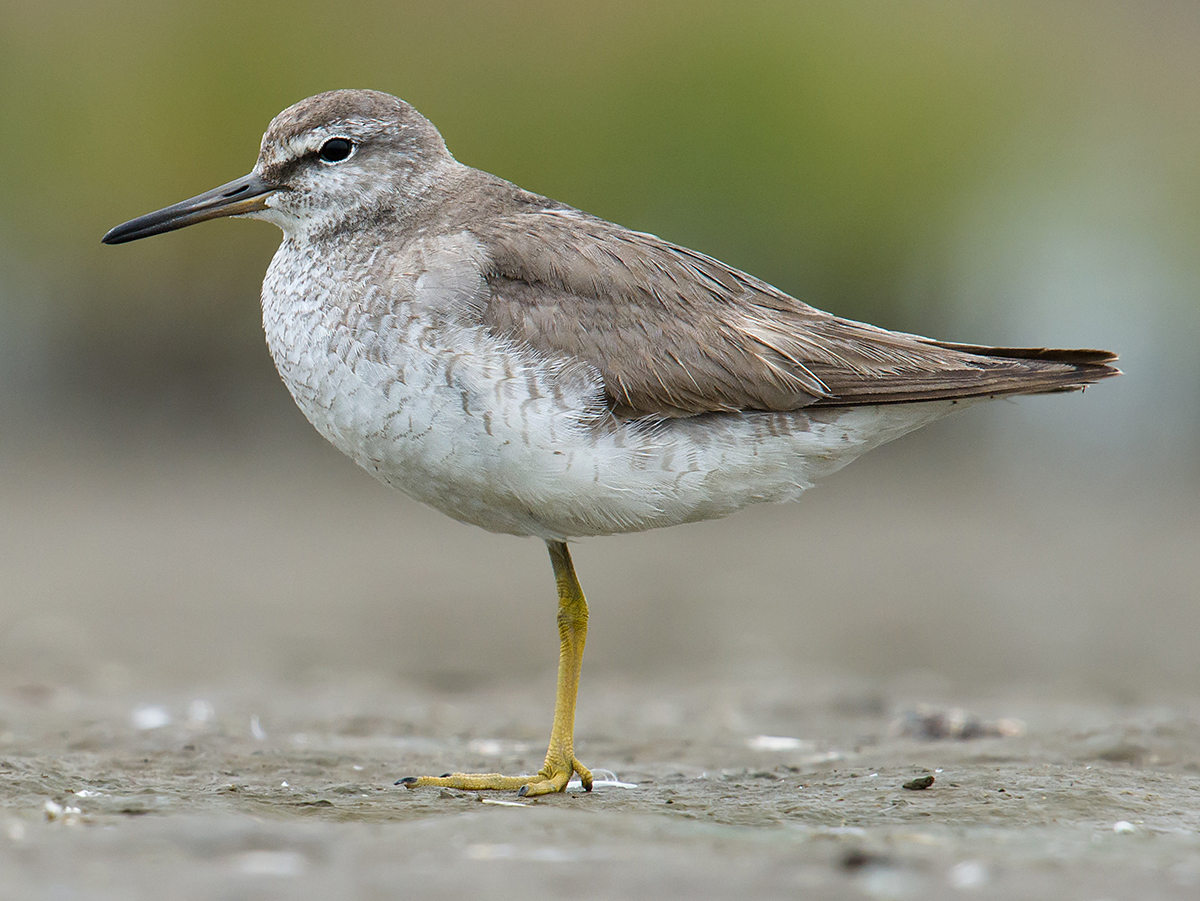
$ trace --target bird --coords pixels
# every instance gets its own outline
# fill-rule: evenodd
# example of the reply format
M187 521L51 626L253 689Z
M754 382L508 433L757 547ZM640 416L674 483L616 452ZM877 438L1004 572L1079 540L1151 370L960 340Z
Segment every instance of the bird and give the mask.
M274 223L284 234L262 284L261 303L267 346L286 388L317 431L378 480L461 521L498 533L541 538L548 548L558 593L559 667L550 740L543 767L534 775L452 773L401 778L397 786L516 791L526 797L562 791L575 774L590 792L594 777L574 754L574 720L589 611L567 541L723 517L755 503L788 501L862 453L974 403L992 398L1077 390L1118 373L1115 354L1103 350L993 347L949 342L888 330L823 312L711 256L604 220L456 161L433 124L402 99L374 90L340 90L317 94L288 107L270 122L249 175L111 229L102 242L117 245L220 217L248 217Z

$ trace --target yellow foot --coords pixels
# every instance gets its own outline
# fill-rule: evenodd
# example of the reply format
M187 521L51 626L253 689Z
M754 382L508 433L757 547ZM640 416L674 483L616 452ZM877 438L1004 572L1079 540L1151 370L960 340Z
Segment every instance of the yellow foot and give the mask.
M564 791L572 773L578 774L585 791L592 791L593 780L591 772L579 762L577 758L572 757L569 766L564 762L547 763L535 776L506 776L499 774L474 774L452 773L437 777L409 777L398 780L395 784L411 788L433 786L472 791L494 790L498 791L517 790L520 797L530 797Z
M564 791L572 774L577 773L585 790L591 792L593 785L592 773L573 755L575 709L582 658L586 639L588 608L574 571L567 547L563 542L547 540L559 595L558 627L560 638L560 656L554 715L549 745L543 768L534 776L509 777L498 774L473 774L451 773L438 777L406 777L394 783L410 788L432 786L472 791L495 790L517 790L520 796L529 797Z

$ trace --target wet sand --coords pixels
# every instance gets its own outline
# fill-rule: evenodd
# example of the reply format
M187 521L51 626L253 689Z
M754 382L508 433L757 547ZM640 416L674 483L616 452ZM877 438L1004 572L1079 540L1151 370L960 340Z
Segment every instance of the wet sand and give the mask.
M536 771L549 727L557 650L552 579L542 546L462 527L387 492L315 444L287 454L212 449L129 456L98 449L13 450L5 459L0 531L4 577L0 664L0 898L564 897L1191 898L1200 894L1200 509L1192 483L1145 487L1067 479L1048 465L1015 475L1003 465L933 472L920 439L864 459L791 507L758 510L718 523L579 544L574 557L593 612L576 730L579 757L624 783L539 800L393 787L400 776L457 769Z

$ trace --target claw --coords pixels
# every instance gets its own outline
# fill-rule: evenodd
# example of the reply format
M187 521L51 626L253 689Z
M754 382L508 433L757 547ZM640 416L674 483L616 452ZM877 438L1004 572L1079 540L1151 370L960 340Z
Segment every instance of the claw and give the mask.
M593 787L593 776L589 769L583 766L578 759L573 757L572 762L573 771L579 775L582 786L586 792L591 792Z

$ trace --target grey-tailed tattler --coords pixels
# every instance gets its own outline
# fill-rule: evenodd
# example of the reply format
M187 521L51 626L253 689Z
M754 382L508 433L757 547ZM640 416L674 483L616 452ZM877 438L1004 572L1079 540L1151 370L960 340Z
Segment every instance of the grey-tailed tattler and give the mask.
M595 217L455 161L435 127L407 103L382 92L343 89L307 98L271 121L250 175L114 228L102 240L115 245L219 217L242 216L270 221L284 232L262 286L263 321L270 354L296 403L319 432L377 479L457 519L496 532L543 538L548 547L558 590L559 666L553 725L543 768L534 776L459 773L402 779L398 784L541 794L563 790L574 773L590 791L593 778L574 753L574 714L589 612L567 548L568 539L644 530L723 516L755 503L788 501L854 457L974 402L997 397L1075 390L1117 373L1114 354L1102 350L987 347L940 341L835 317L709 256Z

